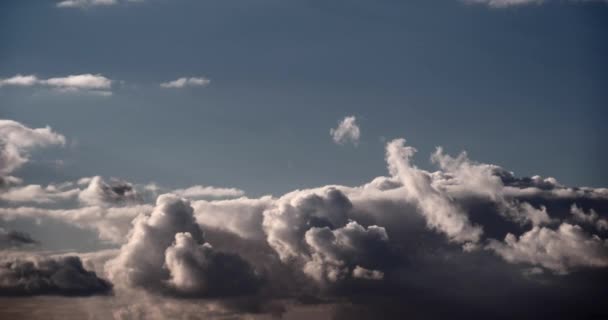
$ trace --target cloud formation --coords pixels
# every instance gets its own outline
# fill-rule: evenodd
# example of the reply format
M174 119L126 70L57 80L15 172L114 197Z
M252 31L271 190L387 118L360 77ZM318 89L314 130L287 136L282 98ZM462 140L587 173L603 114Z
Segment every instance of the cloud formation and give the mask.
M225 296L251 293L256 288L257 278L251 266L238 256L227 253L216 252L211 245L205 242L202 231L194 219L193 210L189 202L170 194L158 196L156 206L150 215L139 215L135 221L127 243L121 247L119 255L107 263L106 268L111 281L128 287L141 288L154 292L179 296Z
M4 176L12 172L26 163L29 159L29 152L35 148L46 147L56 145L64 145L66 140L64 136L55 132L49 127L32 129L18 122L10 120L4 120L0 119L0 176ZM12 181L15 182L14 178Z
M109 282L98 277L94 272L85 270L79 257L71 256L58 258L31 256L24 256L17 258L4 258L0 260L0 296L23 296L46 295L86 296L98 294L111 294L112 286Z
M504 243L493 241L488 245L489 249L493 250L507 261L517 263L526 263L541 266L560 273L567 273L572 269L578 267L608 267L608 241L585 233L580 226L562 223L556 231L543 227L535 227L518 238L510 232L505 238Z
M608 264L607 231L603 226L608 208L608 189L565 186L552 177L518 177L499 166L475 162L464 152L456 156L447 155L440 147L430 157L437 171L418 169L413 160L416 150L402 138L387 142L385 156L388 173L360 186L329 185L293 191L277 196L245 197L240 189L197 186L173 190L175 194L156 195L167 190L151 184L143 185L98 176L46 186L24 184L22 179L6 175L0 182L0 218L4 221L28 219L44 222L50 219L97 233L100 239L116 245L113 249L78 255L85 269L94 270L111 280L118 294L140 294L182 301L220 301L223 308L241 311L280 314L300 303L335 306L337 317L353 318L348 309L356 305L371 312L371 318L396 316L405 310L435 315L429 306L439 304L459 315L466 315L470 307L494 310L493 304L500 300L517 301L509 315L518 318L528 310L523 298L533 290L538 298L560 301L560 312L575 304L592 303L577 300L576 296L586 296L600 290L595 284L606 275ZM554 296L552 290L561 286L572 286L571 281L581 288ZM487 282L495 283L502 290L487 288ZM446 284L450 283L450 290L437 290ZM9 251L20 250L15 244ZM67 257L54 255L52 259Z
M105 96L111 95L112 93L111 89L113 81L100 74L84 74L70 75L62 77L54 77L46 79L39 78L35 75L24 75L18 74L12 77L0 79L0 87L7 86L12 86L29 87L38 85L39 86L49 87L59 92L69 93L72 92L79 92L95 94Z
M356 116L347 116L338 124L337 128L330 129L330 134L333 140L336 144L343 145L350 143L356 146L358 145L360 137L360 129L356 121Z
M174 89L188 87L204 87L210 84L211 80L207 78L203 77L182 77L175 80L162 83L159 85L163 88L172 88Z

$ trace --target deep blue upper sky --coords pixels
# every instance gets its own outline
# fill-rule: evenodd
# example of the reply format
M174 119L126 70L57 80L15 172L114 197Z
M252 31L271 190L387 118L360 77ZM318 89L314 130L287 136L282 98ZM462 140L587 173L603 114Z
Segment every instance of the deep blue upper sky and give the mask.
M177 0L149 0L139 3L81 9L57 9L54 1L3 1L0 5L0 79L20 73L49 77L93 73L124 82L116 86L111 97L51 93L37 88L0 88L0 116L34 127L49 125L72 141L67 149L47 151L47 155L66 161L59 169L39 158L15 174L33 182L61 181L97 174L120 177L140 183L153 181L169 187L197 184L238 187L254 195L334 183L358 184L385 173L383 138L404 137L420 151L416 158L418 166L430 168L428 156L438 144L453 154L466 149L472 159L500 165L518 174L552 176L569 185L607 186L608 182L606 141L608 105L608 4L597 2L574 3L564 2L496 9L453 0L437 1L337 1L233 0L211 1ZM328 130L346 115L357 115L362 134L359 147L334 145ZM161 89L158 84L184 76L206 76L212 80L207 88Z

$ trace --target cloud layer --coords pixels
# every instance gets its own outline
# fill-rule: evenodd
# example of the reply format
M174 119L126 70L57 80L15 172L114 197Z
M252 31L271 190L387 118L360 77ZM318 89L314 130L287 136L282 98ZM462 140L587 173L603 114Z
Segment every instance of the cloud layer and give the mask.
M591 307L582 314L602 312L592 307L603 289L596 285L608 276L608 231L605 224L608 207L608 188L567 187L551 177L518 177L499 166L475 162L464 152L452 157L439 148L430 157L437 171L420 170L414 163L415 150L403 138L387 142L385 156L388 173L360 186L329 185L293 191L278 196L246 197L242 190L199 185L170 191L152 184L142 185L115 178L91 177L46 186L29 184L16 177L4 174L0 189L0 222L37 221L42 224L52 221L92 232L113 249L77 255L79 260L64 260L69 255L49 256L39 252L20 253L24 258L8 260L0 276L9 279L5 295L43 294L80 295L110 292L102 278L108 278L116 295L146 295L182 301L216 301L227 311L281 314L295 305L333 305L335 318L399 318L412 312L424 318L443 318L435 306L459 316L497 316L506 311L495 306L504 299L512 302L508 317L525 318L532 314L526 299L533 291L538 300L560 302L554 311L544 306L535 309L536 315L565 314L573 307L580 313L583 305ZM64 143L65 138L49 129L32 129L15 122L5 122L2 141L12 144L23 161L4 171L8 173L27 162L30 149ZM7 257L15 257L32 238L3 229L0 239L9 244L3 247ZM19 283L35 283L39 277L50 283L45 289L25 291ZM23 268L45 276L18 276ZM55 273L66 274L82 286L63 279Z

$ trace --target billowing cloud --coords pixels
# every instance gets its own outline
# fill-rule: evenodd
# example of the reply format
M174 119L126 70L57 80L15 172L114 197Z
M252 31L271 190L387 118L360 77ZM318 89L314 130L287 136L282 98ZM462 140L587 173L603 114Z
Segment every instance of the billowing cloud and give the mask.
M203 77L182 77L175 80L167 82L162 83L159 85L163 88L172 88L197 87L203 87L209 85L211 81L210 79Z
M571 208L570 210L574 218L577 222L594 225L600 231L604 230L608 230L608 219L602 218L591 208L587 214L582 208L579 208L576 204L572 204Z
M523 297L531 290L539 297L560 302L559 312L570 306L594 302L595 284L607 271L607 230L602 227L608 207L608 189L565 186L552 177L518 177L499 166L475 162L464 153L452 157L439 148L430 157L437 171L420 170L412 161L416 150L400 138L386 144L387 176L379 176L360 186L329 185L293 191L279 196L245 197L240 189L197 186L173 190L178 195L162 194L152 201L160 192L172 191L153 184L140 185L117 179L90 177L60 184L28 185L16 177L4 175L0 181L0 220L30 219L43 224L50 219L97 233L104 246L115 245L112 249L84 254L69 252L47 257L56 260L77 254L85 270L94 270L114 283L114 292L121 297L133 294L181 302L220 303L223 315L227 309L278 315L305 301L308 306L331 305L337 318L357 318L343 310L353 306L369 308L373 318L390 318L394 311L414 311L415 315L435 315L433 306L438 304L461 316L467 315L467 308L449 305L457 300L465 306L484 309L484 314L493 315L495 301L516 301L508 317L518 318L528 310ZM580 288L571 291L553 290L562 286ZM19 250L19 245L10 245L10 255ZM575 298L590 295L588 302ZM440 290L446 283L450 284L450 290ZM488 282L496 284L496 289L487 287Z
M493 241L488 245L489 249L493 250L507 261L517 263L525 263L541 266L560 273L566 273L576 267L608 267L608 241L585 233L580 226L562 223L556 231L543 227L535 227L518 238L510 233L506 236L504 243Z
M356 121L356 116L347 116L339 123L337 128L330 129L330 134L334 142L338 144L342 145L350 143L356 146L359 142L360 136L360 129Z
M250 293L255 289L257 281L254 271L249 264L236 255L217 252L204 240L202 231L194 219L193 210L189 202L170 194L160 195L152 214L139 216L135 221L127 243L123 245L118 256L107 263L106 268L111 281L128 287L143 288L150 291L180 296L218 296L237 295Z
M405 139L396 139L387 144L386 157L390 173L394 176L398 177L405 189L405 195L420 208L421 213L425 216L427 223L431 228L436 229L444 233L453 241L464 243L476 243L480 238L483 231L481 227L471 224L467 215L449 195L442 190L434 186L431 176L426 172L418 169L410 163L412 157L417 149L405 145Z
M98 277L94 272L86 270L83 266L80 258L73 256L57 258L32 256L0 258L0 296L23 296L46 295L86 296L98 294L109 294L113 287L109 282Z
M32 129L18 122L10 120L4 120L0 119L0 176L6 175L25 164L29 159L29 152L35 148L46 147L56 145L64 145L66 140L64 136L55 132L49 127Z
M111 89L113 81L100 74L84 74L70 75L62 77L54 77L45 79L39 78L35 75L24 75L18 74L12 77L0 79L0 87L7 86L16 86L27 87L39 85L52 88L59 92L81 92L107 96L112 94Z

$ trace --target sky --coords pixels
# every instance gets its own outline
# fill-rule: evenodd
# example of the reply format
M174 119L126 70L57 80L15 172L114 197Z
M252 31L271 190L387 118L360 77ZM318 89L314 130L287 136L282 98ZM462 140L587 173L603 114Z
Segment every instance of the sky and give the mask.
M608 317L596 304L607 291L597 285L608 277L608 152L606 148L608 91L608 2L601 0L440 0L436 1L120 0L5 1L0 4L0 281L0 317L38 318L50 313L62 318L138 319L161 318L394 318L435 319L452 313L455 317L528 318L547 316L570 318Z

